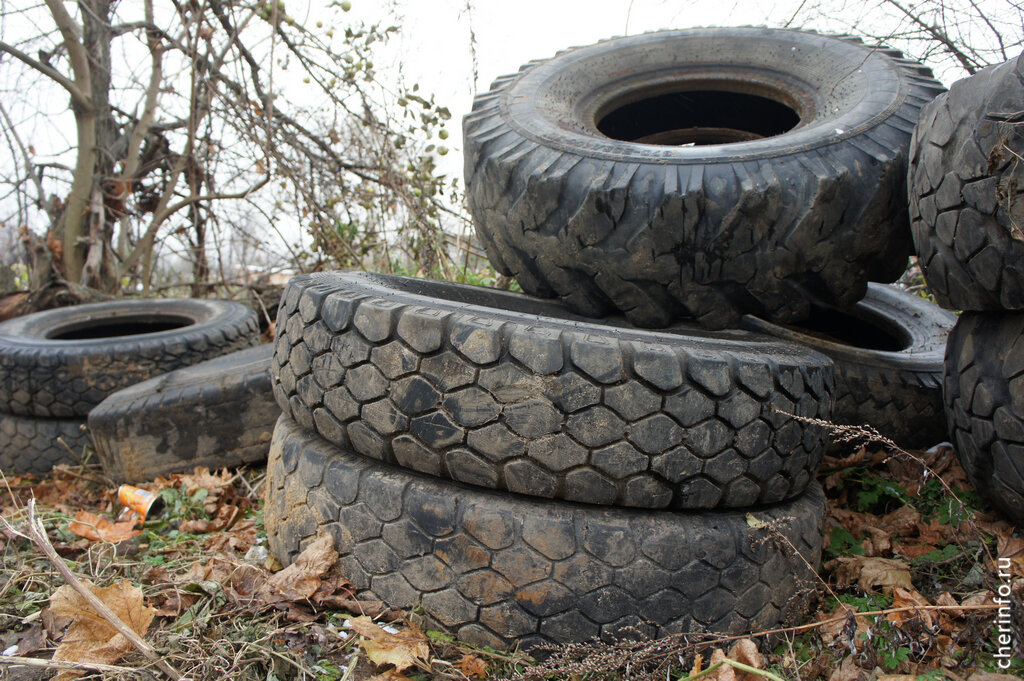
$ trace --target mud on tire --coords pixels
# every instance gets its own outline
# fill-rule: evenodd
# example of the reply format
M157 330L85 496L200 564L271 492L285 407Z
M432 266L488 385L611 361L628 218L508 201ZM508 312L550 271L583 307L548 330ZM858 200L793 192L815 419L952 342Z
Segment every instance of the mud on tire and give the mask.
M264 344L161 375L113 393L89 413L88 425L98 456L106 474L117 481L139 482L175 472L190 471L196 466L231 467L266 460L274 425L281 412L273 396L269 374L273 345Z
M466 642L503 649L517 643L527 650L539 645L636 636L629 626L650 637L683 632L739 633L797 623L805 614L815 578L812 568L820 562L825 498L816 482L794 501L750 511L689 513L602 508L476 489L389 466L341 450L282 416L276 429L268 466L265 519L270 549L283 564L290 563L305 545L324 532L333 536L343 574L357 589L396 608L422 607L432 627L447 629ZM772 528L754 529L748 515Z
M769 337L741 331L674 333L655 332L578 318L558 305L499 290L367 273L319 274L296 276L288 285L279 314L272 374L277 401L286 415L335 444L371 458L462 482L525 494L603 504L659 508L744 507L798 496L812 479L825 450L827 429L792 417L830 418L833 382L831 361L815 352Z
M813 301L849 308L864 295L867 280L893 281L902 273L911 250L906 203L906 150L921 107L943 89L926 68L891 49L867 46L852 38L750 27L690 29L616 38L524 65L518 74L498 78L464 119L466 187L476 229L492 263L532 295L557 298L579 313L598 318L619 310L638 326L663 327L683 317L694 317L710 328L735 326L744 312L787 323L807 317Z

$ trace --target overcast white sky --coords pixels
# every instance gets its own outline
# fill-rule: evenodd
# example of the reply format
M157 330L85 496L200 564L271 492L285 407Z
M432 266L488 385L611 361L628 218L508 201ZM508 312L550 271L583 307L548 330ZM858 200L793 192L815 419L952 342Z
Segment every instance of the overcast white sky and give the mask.
M876 3L848 3L843 9L843 18L817 16L813 9L823 4L818 0L515 0L352 0L351 10L341 16L343 20L394 23L402 29L388 48L392 67L400 67L408 83L419 83L424 92L435 94L438 103L448 106L453 115L450 145L452 152L440 163L444 172L461 177L461 117L470 110L475 89L486 91L494 77L515 71L528 60L547 58L566 47L591 44L607 37L670 28L742 25L782 26L792 21L799 9L804 27L840 32L859 22L884 31L891 19L871 8ZM311 25L321 14L331 15L331 0L310 0L308 14L289 5L289 12ZM947 85L961 76L956 70L936 73ZM1006 6L1006 0L974 0L982 6ZM474 83L474 51L478 80ZM967 2L955 0L950 5Z

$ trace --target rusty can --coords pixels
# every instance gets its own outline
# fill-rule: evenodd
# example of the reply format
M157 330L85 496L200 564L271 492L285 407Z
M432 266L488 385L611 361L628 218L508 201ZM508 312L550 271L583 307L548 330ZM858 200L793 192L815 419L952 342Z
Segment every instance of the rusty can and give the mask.
M145 520L150 511L157 511L162 505L162 500L158 494L147 490L125 484L118 487L118 497L120 501L126 508L131 510L140 520Z

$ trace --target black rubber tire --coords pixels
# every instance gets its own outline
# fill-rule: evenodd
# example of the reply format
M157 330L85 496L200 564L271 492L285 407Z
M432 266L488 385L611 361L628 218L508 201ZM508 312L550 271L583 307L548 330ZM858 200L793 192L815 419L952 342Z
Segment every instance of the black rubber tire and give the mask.
M24 417L0 413L0 471L5 474L46 473L59 463L77 465L83 461L83 448L92 445L86 429L85 419L52 419Z
M325 532L333 536L342 573L357 589L398 609L422 606L431 626L449 630L468 643L503 649L516 644L528 650L538 645L637 636L629 626L650 637L683 632L743 633L799 623L807 608L822 550L825 497L815 481L801 497L778 506L728 512L691 513L608 508L538 499L473 488L385 465L339 449L282 416L275 433L268 464L265 522L270 550L284 564L290 563L307 543ZM748 517L770 524L772 529L754 529Z
M290 280L278 318L273 376L275 393L284 413L333 443L372 458L475 485L552 498L650 508L744 507L798 496L814 476L827 444L827 429L790 417L830 418L833 370L829 359L798 346L744 331L673 334L579 320L559 305L508 292L419 279L362 273L318 274L298 276Z
M906 150L921 107L943 89L928 69L891 49L865 46L856 39L796 31L746 27L679 30L616 38L525 65L518 74L498 78L464 119L465 174L469 206L488 257L501 273L516 276L524 291L537 296L561 298L572 310L598 318L620 309L638 327L663 327L688 316L711 328L736 327L743 312L791 323L809 316L813 300L848 308L864 295L867 280L894 281L904 271L911 248L906 205ZM628 138L634 133L609 131L606 112L626 111L636 119L664 121L695 108L699 118L675 124L755 129L765 120L773 121L772 136L732 143L673 146L625 141L605 134ZM646 95L677 97L680 101L641 99ZM789 110L790 121L772 117L780 110ZM726 120L737 111L747 120Z
M964 313L959 318L948 340L944 380L944 395L951 436L960 460L976 490L1018 526L1024 528L1024 313Z
M938 97L924 109L912 143L908 178L913 238L925 278L939 305L958 310L973 311L1024 310L1024 162L1024 131L1020 113L1024 99L1024 55L955 83L947 94Z
M275 423L281 412L274 398L269 375L273 344L263 345L232 353L150 379L113 393L90 412L88 423L98 456L107 475L115 480L129 482L149 481L160 475L192 470L196 465L210 468L231 467L265 461Z
M920 297L893 286L870 283L865 297L850 310L816 309L809 319L797 326L782 326L750 316L743 318L743 328L802 344L829 357L835 364L835 401L832 420L836 424L869 425L904 448L926 448L946 440L947 430L942 394L942 374L947 337L956 320L955 315Z
M260 343L256 314L244 305L228 301L193 299L147 299L105 302L48 310L0 323L0 411L11 414L53 418L85 418L93 407L114 391L166 372Z

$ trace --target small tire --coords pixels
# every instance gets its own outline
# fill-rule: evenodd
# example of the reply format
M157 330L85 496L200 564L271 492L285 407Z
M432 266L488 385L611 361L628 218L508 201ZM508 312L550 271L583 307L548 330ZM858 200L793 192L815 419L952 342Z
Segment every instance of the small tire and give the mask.
M806 615L822 550L825 497L815 481L802 496L783 504L746 511L688 513L609 508L536 499L474 488L388 466L342 450L282 416L278 424L269 456L265 502L265 523L270 551L284 564L291 563L306 544L324 534L332 535L342 574L358 590L395 608L423 607L431 626L448 630L470 644L505 649L518 643L523 650L553 644L688 632L736 634L796 624Z
M944 377L944 396L951 437L961 462L975 489L1019 527L1024 528L1024 313L963 313L949 336Z
M44 311L0 323L0 411L11 414L49 418L85 418L89 411L112 392L163 373L260 343L256 313L242 304L226 301L194 299L147 299L96 303Z
M98 457L107 475L116 481L139 482L176 472L191 471L195 466L232 467L265 461L275 423L281 412L274 398L269 375L273 345L264 344L164 374L113 393L90 412L88 422Z
M598 318L620 311L638 327L663 327L687 316L710 328L735 327L744 312L787 323L806 318L814 301L848 308L863 296L868 280L893 281L901 275L911 252L905 185L907 147L921 107L944 89L927 68L888 48L866 46L857 39L788 30L743 27L678 30L615 38L525 65L518 74L498 78L464 119L466 188L470 212L491 263L532 295L559 298L576 312ZM675 139L657 139L647 134L669 126Z
M947 430L942 394L942 373L947 337L956 320L956 316L923 299L893 286L869 283L866 296L850 310L817 308L809 319L794 326L782 326L750 316L743 318L742 328L770 335L814 349L834 360L836 378L833 423L846 425L869 425L904 448L926 448L946 440Z
M827 429L792 416L829 419L832 401L832 363L817 352L744 331L668 333L582 320L556 304L493 289L385 275L316 273L291 279L279 312L272 377L278 402L285 414L335 444L376 459L469 484L551 498L649 508L739 507L780 501L800 494L816 473L827 442Z
M938 97L924 109L912 142L908 178L912 232L924 276L939 305L955 310L974 311L1024 310L1024 161L1024 131L1019 114L1024 96L1024 54L955 83L947 93Z
M92 445L86 429L86 419L52 419L25 417L0 413L0 472L7 474L46 473L58 464L82 464L84 454L83 449Z

